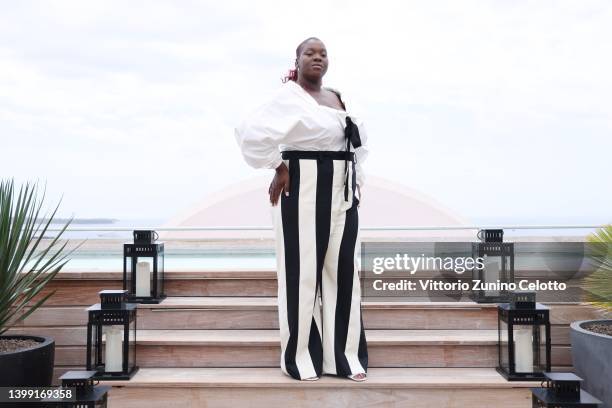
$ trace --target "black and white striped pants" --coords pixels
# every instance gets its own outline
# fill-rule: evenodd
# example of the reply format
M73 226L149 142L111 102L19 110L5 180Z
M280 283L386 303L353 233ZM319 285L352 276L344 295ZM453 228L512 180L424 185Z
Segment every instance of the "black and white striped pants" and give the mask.
M361 310L361 293L359 281L359 259L358 199L355 193L356 182L354 153L349 153L348 170L349 189L348 201L345 196L345 152L284 151L282 157L289 170L290 182L289 197L282 193L278 205L271 207L276 237L279 324L281 339L281 368L284 373L296 379L301 379L328 374L344 376L367 372L367 346Z

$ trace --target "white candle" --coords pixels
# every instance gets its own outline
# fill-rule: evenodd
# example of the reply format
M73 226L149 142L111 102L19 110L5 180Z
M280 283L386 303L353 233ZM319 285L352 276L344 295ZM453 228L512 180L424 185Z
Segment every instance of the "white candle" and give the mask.
M145 297L151 296L151 289L150 280L151 266L149 262L145 261L141 261L137 263L136 270L136 296L140 296Z
M486 256L484 263L484 274L483 279L485 283L489 283L497 285L497 282L500 276L500 268L498 260L494 259L490 259ZM485 290L485 294L488 296L499 296L499 290Z
M532 328L522 328L513 331L514 341L514 350L515 372L533 372L533 359L532 336Z
M122 371L122 344L123 330L117 326L108 326L105 335L105 372Z

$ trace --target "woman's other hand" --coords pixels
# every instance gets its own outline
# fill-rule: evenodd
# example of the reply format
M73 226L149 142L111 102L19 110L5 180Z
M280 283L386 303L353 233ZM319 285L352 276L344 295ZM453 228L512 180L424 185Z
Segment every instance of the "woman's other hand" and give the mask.
M276 169L276 173L273 179L269 188L270 201L273 206L277 204L281 192L284 192L286 196L289 196L289 171L287 167L283 161Z

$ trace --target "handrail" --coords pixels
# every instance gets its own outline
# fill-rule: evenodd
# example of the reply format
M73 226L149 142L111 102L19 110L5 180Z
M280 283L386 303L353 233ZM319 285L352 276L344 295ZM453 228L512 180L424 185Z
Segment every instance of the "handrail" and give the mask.
M417 231L422 230L468 230L491 229L518 230L535 229L591 229L604 227L604 225L471 225L469 226L386 226L360 227L360 229L368 231L403 230L408 231L413 230ZM81 228L77 227L67 228L66 231L83 232L108 231L113 232L130 232L136 229L162 231L226 231L273 230L273 226L215 226L213 227L160 227L156 228L142 227L135 228L121 227L111 227L91 228L85 227ZM62 230L61 228L48 228L47 231L52 232L58 232Z

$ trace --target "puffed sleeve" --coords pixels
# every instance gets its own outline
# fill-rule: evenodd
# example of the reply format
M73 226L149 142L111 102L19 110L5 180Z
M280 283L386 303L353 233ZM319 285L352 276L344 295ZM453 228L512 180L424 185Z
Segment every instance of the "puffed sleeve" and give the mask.
M295 124L292 116L287 114L286 109L283 109L283 104L274 101L270 101L261 105L246 116L234 130L235 138L241 150L243 156L247 164L256 169L263 168L274 169L281 164L282 160L279 148L279 144L284 143L287 136Z
M361 146L355 149L356 161L355 165L356 167L356 184L362 188L366 179L363 167L363 161L368 157L369 151L367 144L368 135L362 120L357 122L360 137L362 144Z

